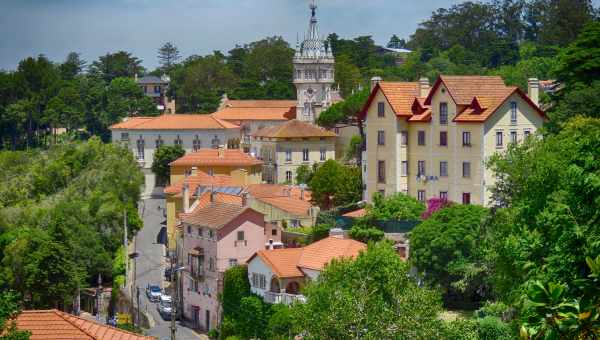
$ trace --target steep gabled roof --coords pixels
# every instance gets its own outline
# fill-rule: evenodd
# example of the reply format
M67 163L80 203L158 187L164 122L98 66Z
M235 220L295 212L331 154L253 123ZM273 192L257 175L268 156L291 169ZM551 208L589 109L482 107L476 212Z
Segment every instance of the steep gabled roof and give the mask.
M419 84L416 82L388 82L382 81L377 84L372 91L359 115L361 119L365 118L368 110L379 91L383 93L389 104L396 115L400 117L405 116L412 116L412 107L414 99L419 95Z
M260 257L266 265L268 265L277 277L282 278L292 278L303 277L304 275L297 266L302 253L302 248L288 248L286 249L260 250L247 260L248 263L256 256Z
M50 310L26 310L20 313L16 318L16 325L19 330L26 330L31 332L30 340L63 340L67 339L104 340L148 340L154 338L139 335L119 329L84 319L78 317L55 309Z
M280 125L274 126L266 127L255 132L253 136L256 137L281 138L299 138L322 137L336 137L336 134L310 123L294 119Z
M238 216L248 210L254 210L248 207L244 207L238 204L233 204L218 202L210 202L209 204L202 206L197 206L195 209L188 213L182 213L178 215L181 222L216 229L218 230L226 225Z
M222 150L207 148L202 148L195 152L188 153L180 158L170 163L169 166L244 166L263 165L262 161L255 158L239 149L226 149Z
M155 117L135 117L120 123L112 125L110 129L150 130L202 130L206 129L210 130L221 129L239 129L239 126L217 118L213 115L203 114L165 114Z

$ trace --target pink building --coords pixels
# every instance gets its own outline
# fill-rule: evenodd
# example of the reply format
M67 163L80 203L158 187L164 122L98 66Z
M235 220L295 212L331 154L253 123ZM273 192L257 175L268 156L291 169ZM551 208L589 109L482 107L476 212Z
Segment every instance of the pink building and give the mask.
M182 254L181 261L185 267L181 277L181 285L183 297L183 317L191 322L196 329L210 330L218 326L221 311L218 296L222 289L223 273L229 268L238 264L243 264L257 251L265 248L265 226L264 215L243 204L228 203L220 202L211 195L211 200L206 204L196 204L189 213L180 214L182 237Z

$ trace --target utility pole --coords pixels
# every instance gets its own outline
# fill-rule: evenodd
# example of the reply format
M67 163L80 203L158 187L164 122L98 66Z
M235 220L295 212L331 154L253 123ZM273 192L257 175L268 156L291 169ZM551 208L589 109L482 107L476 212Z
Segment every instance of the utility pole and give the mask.
M172 254L170 263L171 273L171 283L172 287L174 287L172 300L171 311L171 340L176 340L176 321L175 321L177 313L176 314L177 296L177 288L176 277L174 267L175 256L176 255Z
M127 209L125 206L124 211L124 248L125 271L126 269L125 278L125 287L127 287L129 271L128 272L129 267L128 262L129 264L128 249L128 242L127 213Z
M136 317L137 325L138 327L142 327L140 325L140 293L139 286L137 286L136 289L137 307L137 319Z

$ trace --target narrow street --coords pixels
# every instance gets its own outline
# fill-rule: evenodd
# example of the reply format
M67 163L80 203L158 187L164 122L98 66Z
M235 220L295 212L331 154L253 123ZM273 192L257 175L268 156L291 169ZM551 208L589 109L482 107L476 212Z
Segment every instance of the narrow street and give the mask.
M156 243L158 233L163 225L161 222L165 221L164 213L165 205L165 199L158 199L150 198L144 200L143 216L144 226L142 230L136 235L136 250L139 254L136 265L136 285L140 290L140 301L141 311L145 311L154 322L154 327L148 331L148 335L155 336L160 340L169 339L171 333L169 320L163 320L157 310L157 303L150 302L146 295L145 289L148 284L156 284L163 287L164 272L166 261L165 255L166 253L164 245ZM201 337L189 328L185 327L177 321L177 328L176 339L200 339Z

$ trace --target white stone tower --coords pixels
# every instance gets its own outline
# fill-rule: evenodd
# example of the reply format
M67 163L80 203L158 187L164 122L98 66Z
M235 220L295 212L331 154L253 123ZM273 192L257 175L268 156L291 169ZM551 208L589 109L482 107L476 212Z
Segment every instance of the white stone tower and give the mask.
M301 43L297 42L295 55L293 60L294 68L294 84L297 90L297 119L304 121L314 122L321 112L331 105L332 86L334 82L334 59L331 48L326 48L323 38L319 37L316 15L316 5L313 0L310 6L311 15L308 32Z

